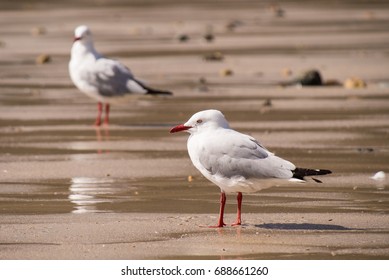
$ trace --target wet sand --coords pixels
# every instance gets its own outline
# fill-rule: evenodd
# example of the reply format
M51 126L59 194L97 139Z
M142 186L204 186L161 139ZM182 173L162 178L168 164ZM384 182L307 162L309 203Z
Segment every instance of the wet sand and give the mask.
M268 4L259 5L255 1L190 4L171 1L165 5L151 0L148 5L124 5L120 0L109 6L85 7L82 2L70 6L30 4L7 3L6 8L0 11L0 212L0 259L389 259L389 180L376 181L369 178L379 171L389 172L389 28L389 5L347 1L341 3L309 5L297 2L283 4L284 16L276 16ZM331 169L334 173L321 178L322 184L312 182L271 188L255 194L243 195L243 226L212 229L199 226L213 224L217 221L219 189L205 179L192 165L186 151L187 134L169 135L169 128L185 121L196 111L212 108L222 110L233 128L256 137L270 150L302 167ZM123 106L112 106L110 127L92 127L96 112L96 103L82 94L71 84L67 70L73 30L78 24L88 24L94 33L97 49L106 55L120 60L132 69L134 73L154 86L174 91L174 97L134 100ZM312 87L290 86L285 88L279 84L292 80L303 70L318 68L325 81L337 80L340 85ZM346 89L341 85L349 77L359 77L367 83L366 88ZM234 221L235 197L227 196L226 221ZM224 53L223 61L205 61L202 56L217 51ZM202 38L211 25L216 39L209 44ZM50 54L51 62L37 65L35 59L40 54ZM188 42L178 42L177 36L184 33L190 36ZM220 75L227 69L234 71L232 76ZM200 78L206 78L206 85L200 83Z

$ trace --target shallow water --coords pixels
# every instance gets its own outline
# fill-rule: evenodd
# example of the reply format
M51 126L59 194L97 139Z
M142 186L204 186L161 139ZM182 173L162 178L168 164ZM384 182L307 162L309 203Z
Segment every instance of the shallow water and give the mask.
M186 135L168 135L170 124L148 124L114 125L110 128L95 129L90 126L76 126L69 124L57 125L38 120L31 126L13 124L2 128L1 147L3 155L0 161L3 179L0 183L1 214L38 214L116 212L217 213L219 189L206 180L192 167L185 148ZM387 166L389 153L387 145L388 137L382 127L354 127L350 125L346 132L336 129L324 128L328 133L324 134L321 128L320 136L317 140L315 123L303 129L287 127L290 120L276 122L281 125L270 130L258 129L258 135L274 146L273 150L278 154L295 162L302 166L318 166L332 169L335 174L321 178L324 184L318 184L311 181L293 186L272 188L257 194L245 196L244 205L245 211L258 213L269 212L340 212L355 211L388 213L389 209L388 180L375 181L370 178L373 174ZM143 169L148 169L148 164L159 159L164 160L175 159L182 163L170 170L170 174L163 173L159 170L151 171L152 176L142 176ZM227 211L234 212L235 198L230 195ZM111 162L124 162L119 165L121 170L109 169ZM78 163L82 168L73 171L71 167ZM279 140L285 137L290 140L286 143ZM56 163L63 163L65 167L56 167ZM141 160L145 161L140 167L136 164ZM375 138L378 133L384 137ZM194 176L190 183L188 176ZM331 135L329 141L325 135ZM95 176L86 176L92 172ZM256 133L256 128L249 130ZM178 171L176 176L174 170Z
M38 180L25 182L0 182L1 205L0 214L48 214L71 213L77 214L110 212L123 213L137 212L148 213L212 213L217 214L219 193L218 188L203 179L198 177L191 182L182 177L161 177L137 179L76 177L69 179ZM255 213L280 213L284 212L305 213L338 213L357 212L389 214L389 195L387 182L370 182L361 178L359 182L355 182L355 178L336 178L319 185L313 182L285 187L275 187L256 194L244 195L244 212ZM234 213L236 205L235 195L228 195L227 213ZM354 181L351 185L347 181Z

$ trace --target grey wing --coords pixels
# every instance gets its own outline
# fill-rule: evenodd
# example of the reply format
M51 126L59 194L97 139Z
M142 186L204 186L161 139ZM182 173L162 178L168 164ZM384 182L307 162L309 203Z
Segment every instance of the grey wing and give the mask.
M204 152L200 158L200 163L207 169L210 174L222 176L226 178L239 177L243 177L247 179L254 178L288 178L292 177L292 171L295 167L292 163L276 156L263 147L260 143L250 136L236 132L224 135L222 144L214 141L207 141L208 145L204 146Z
M88 83L94 86L101 95L106 97L121 96L128 94L143 94L147 92L141 85L134 80L134 76L128 68L119 62L112 60L104 58L100 58L95 62L93 69L84 72L84 79L88 80Z

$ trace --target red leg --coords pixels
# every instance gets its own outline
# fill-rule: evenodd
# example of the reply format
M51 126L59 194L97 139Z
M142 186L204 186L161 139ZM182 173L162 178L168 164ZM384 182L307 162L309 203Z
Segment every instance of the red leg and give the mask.
M105 115L104 124L107 125L109 124L109 116L110 108L110 104L106 103L105 106Z
M95 123L96 126L100 126L101 124L101 118L103 106L104 105L100 102L99 101L97 105L98 111L97 117Z
M240 192L238 192L237 199L237 218L236 222L232 224L232 226L241 225L241 213L242 197L242 193Z
M226 204L226 194L223 192L221 192L220 201L220 205L219 220L217 225L215 226L210 226L210 228L218 228L222 227L226 225L223 220L225 204Z

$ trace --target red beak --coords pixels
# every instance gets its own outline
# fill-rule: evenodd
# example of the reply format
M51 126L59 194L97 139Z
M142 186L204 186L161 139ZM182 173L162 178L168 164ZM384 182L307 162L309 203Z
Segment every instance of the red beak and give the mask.
M182 124L180 125L178 125L174 127L170 130L170 133L174 133L187 130L193 127L189 126L186 126Z
M83 39L80 37L74 37L74 41L73 42Z

